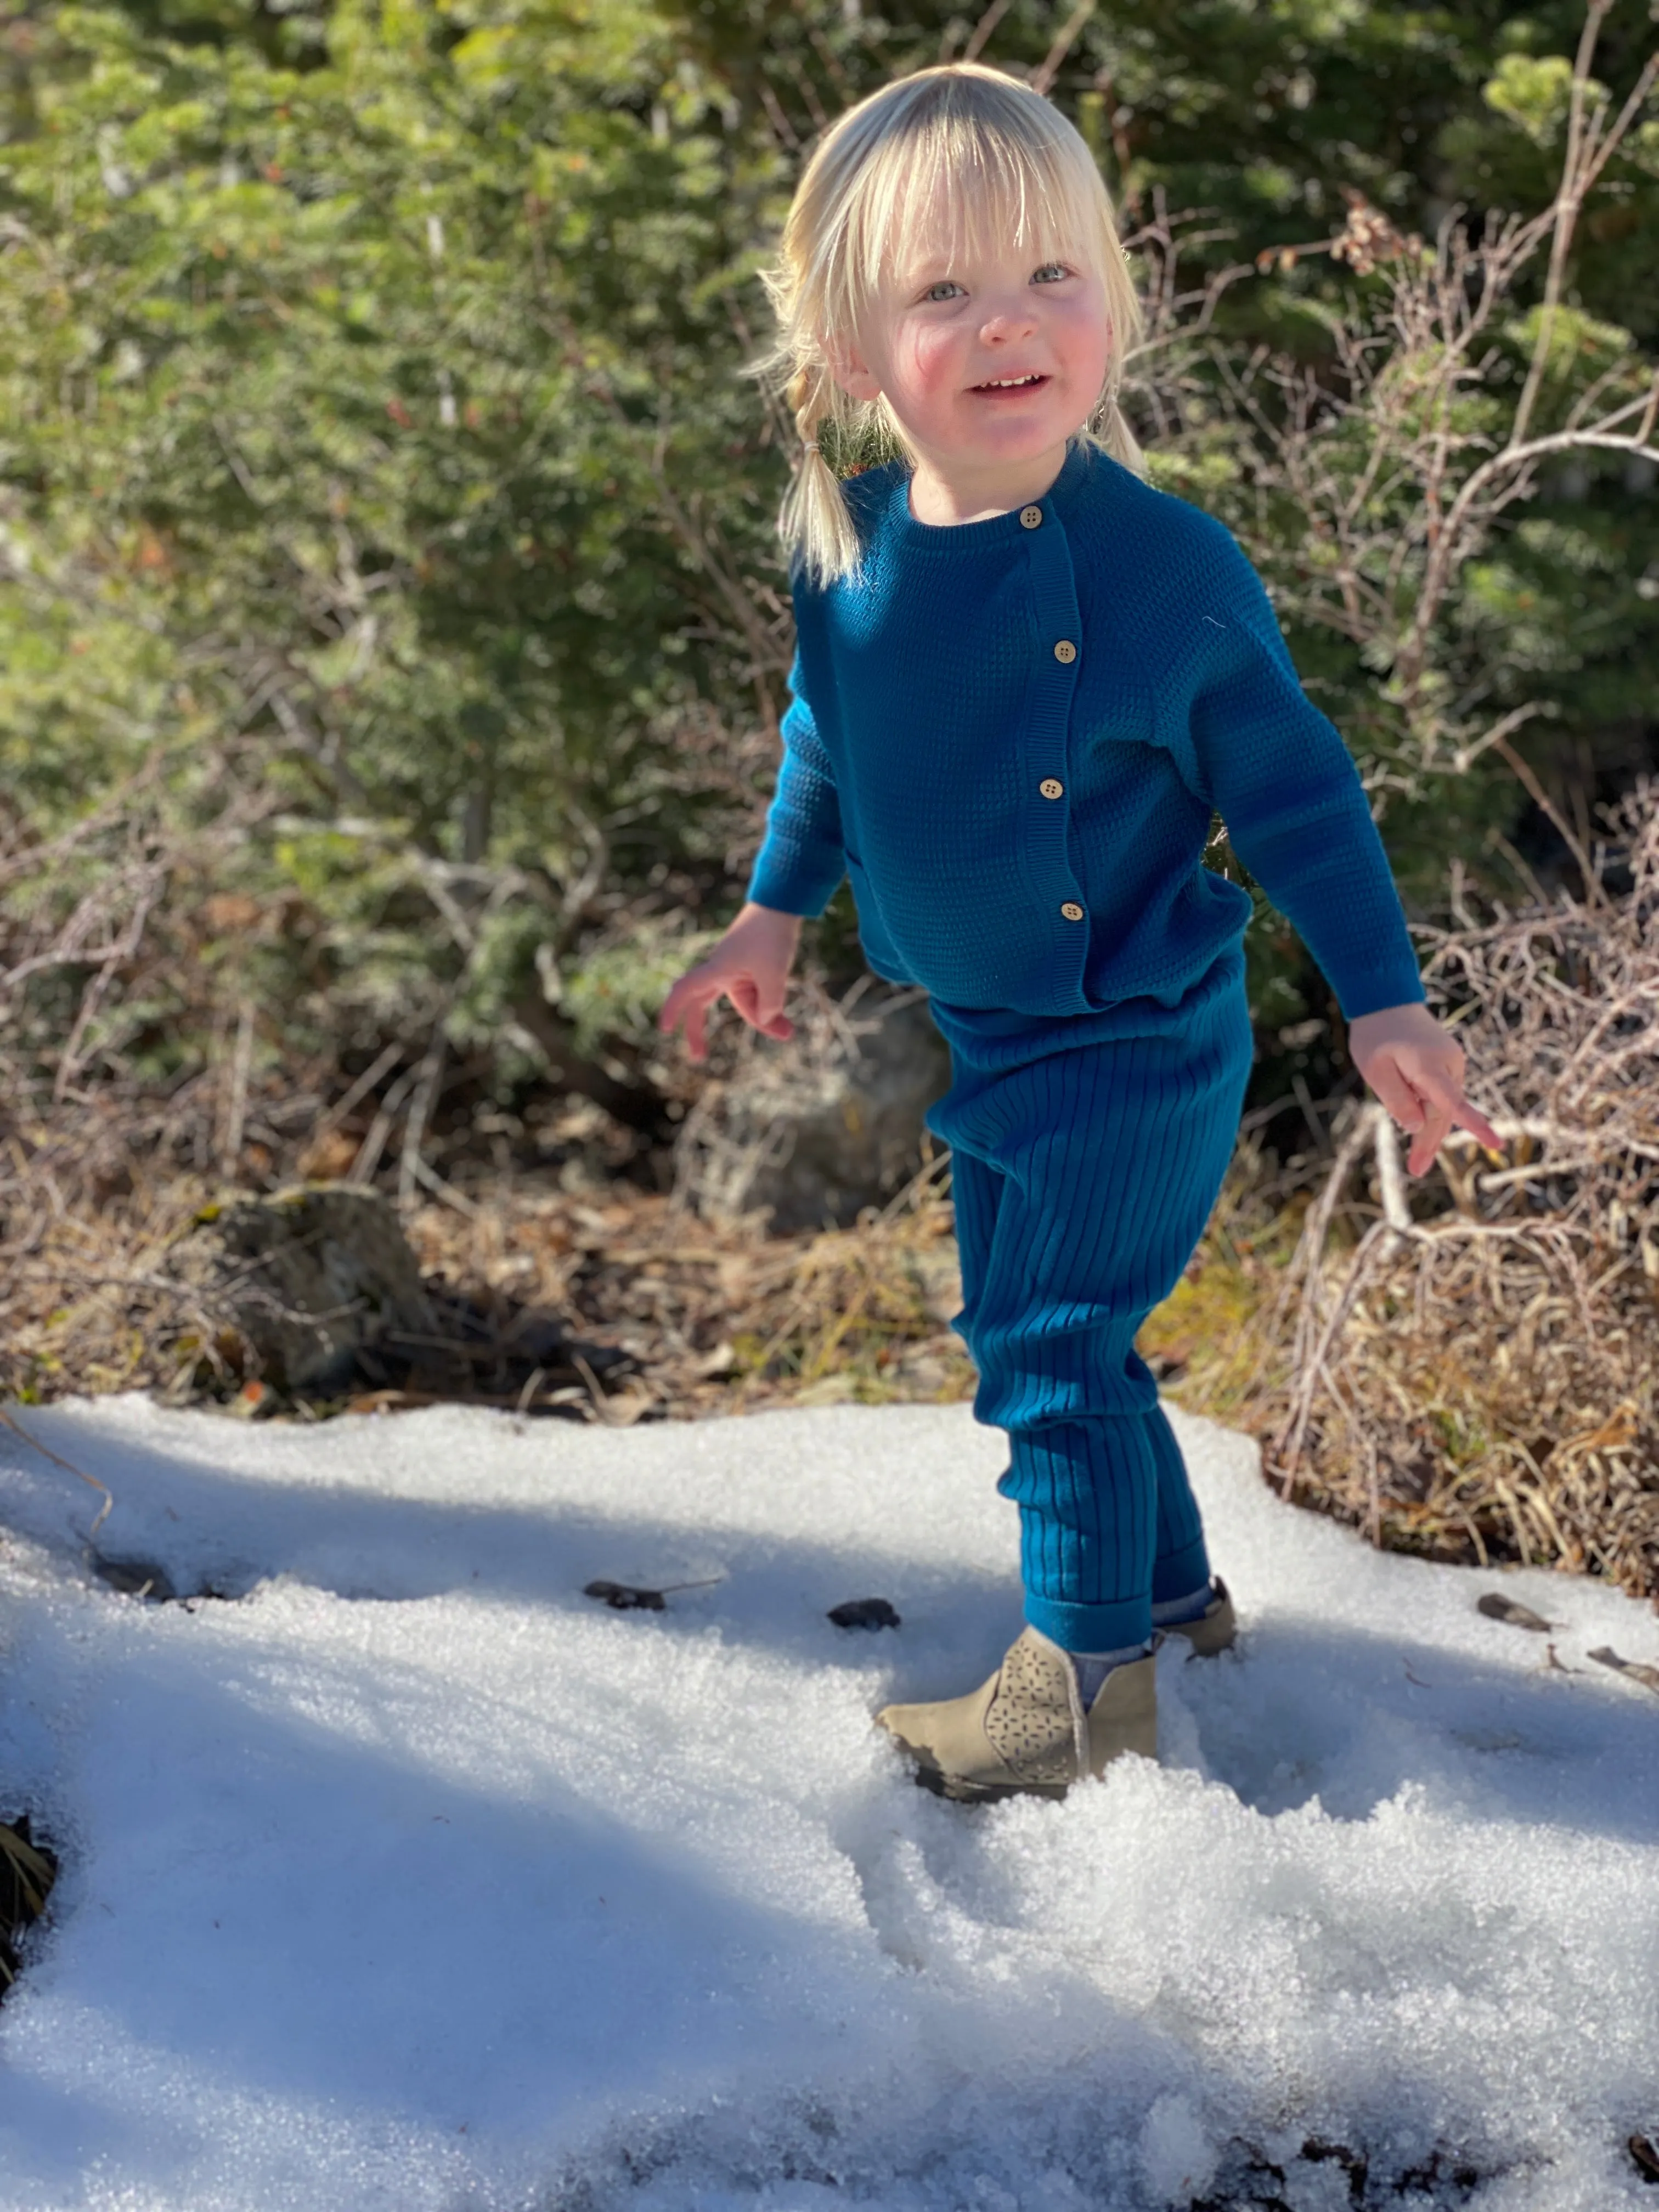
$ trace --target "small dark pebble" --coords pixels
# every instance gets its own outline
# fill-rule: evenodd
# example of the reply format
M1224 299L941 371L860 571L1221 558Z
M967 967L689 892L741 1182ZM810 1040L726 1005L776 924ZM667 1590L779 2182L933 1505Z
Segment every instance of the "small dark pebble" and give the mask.
M1628 2140L1627 2149L1643 2179L1649 2184L1659 2185L1659 2150L1651 2140L1640 2135L1632 2135Z
M877 1631L885 1628L898 1629L902 1624L900 1616L890 1602L884 1598L873 1597L843 1602L829 1610L828 1619L840 1628Z
M169 1577L158 1565L141 1560L119 1560L94 1556L92 1563L95 1572L107 1585L120 1595L135 1596L158 1603L175 1602L179 1595Z
M603 1601L612 1609L622 1610L639 1609L658 1611L665 1610L665 1601L663 1593L658 1589L625 1585L606 1579L595 1579L584 1587L583 1595Z
M1482 1615L1534 1632L1548 1632L1551 1624L1525 1606L1500 1594L1493 1592L1482 1595L1477 1601L1477 1609Z
M1452 2189L1466 2198L1479 2185L1480 2176L1475 2168L1460 2161L1448 2166L1443 2154L1437 2148L1424 2164L1400 2173L1393 2185L1396 2194L1419 2193L1431 2196L1442 2190L1448 2179Z

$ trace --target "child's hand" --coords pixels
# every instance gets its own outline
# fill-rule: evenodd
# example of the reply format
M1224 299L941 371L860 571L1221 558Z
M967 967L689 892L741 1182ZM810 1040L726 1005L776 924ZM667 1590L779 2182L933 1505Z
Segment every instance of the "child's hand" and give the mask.
M659 1016L659 1030L671 1035L684 1021L690 1057L698 1062L707 1058L706 1018L708 1007L725 995L745 1021L767 1036L783 1041L793 1036L793 1025L781 1012L787 979L797 951L801 918L749 902L744 905L708 958L683 975L672 988Z
M1349 1048L1359 1073L1398 1125L1413 1136L1407 1169L1413 1177L1426 1172L1452 1127L1467 1129L1493 1152L1501 1150L1501 1139L1462 1093L1466 1057L1462 1048L1423 1004L1408 1004L1377 1011L1352 1021L1349 1030Z

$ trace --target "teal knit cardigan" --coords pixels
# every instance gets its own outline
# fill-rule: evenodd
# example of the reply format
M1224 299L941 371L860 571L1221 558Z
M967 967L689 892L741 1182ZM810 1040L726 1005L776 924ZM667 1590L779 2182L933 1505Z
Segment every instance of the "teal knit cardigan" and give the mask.
M1424 997L1416 960L1370 806L1342 738L1304 694L1261 582L1225 527L1089 447L1074 445L1049 492L1022 509L959 527L927 526L910 514L908 474L894 464L844 484L865 550L857 574L818 590L796 579L797 653L780 777L748 896L784 913L816 915L848 874L871 967L890 981L921 984L942 1006L1062 1019L1147 995L1173 1005L1237 943L1252 908L1248 894L1202 864L1218 813L1239 857L1301 933L1350 1018Z

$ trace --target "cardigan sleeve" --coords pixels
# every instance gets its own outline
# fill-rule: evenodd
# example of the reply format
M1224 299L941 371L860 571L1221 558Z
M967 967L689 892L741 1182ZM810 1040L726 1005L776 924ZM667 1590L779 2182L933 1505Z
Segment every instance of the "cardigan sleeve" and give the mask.
M750 901L781 912L812 917L821 915L846 872L841 813L832 766L803 692L799 654L789 677L793 700L782 720L783 754L775 795L768 813L765 837L755 863L747 893Z
M1242 552L1227 538L1224 586L1199 619L1188 726L1200 792L1223 817L1233 848L1278 908L1290 918L1334 988L1346 1019L1425 998L1419 965L1383 848L1354 763L1337 730L1304 694L1264 590Z

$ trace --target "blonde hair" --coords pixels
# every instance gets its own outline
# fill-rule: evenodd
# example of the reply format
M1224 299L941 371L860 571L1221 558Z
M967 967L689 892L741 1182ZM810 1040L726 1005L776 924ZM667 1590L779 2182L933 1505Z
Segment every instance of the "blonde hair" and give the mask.
M834 380L830 347L854 331L891 267L895 241L914 233L924 210L944 205L951 252L1015 240L1039 262L1060 252L1091 262L1103 284L1113 337L1107 380L1084 437L1136 470L1143 459L1117 402L1124 357L1140 334L1141 314L1103 179L1085 141L1048 100L1019 80L976 63L959 63L922 70L889 84L842 115L816 149L799 183L767 283L780 325L775 349L756 368L787 399L803 448L780 515L780 535L816 583L855 569L860 551L852 514L821 442L826 429L842 463L905 450L902 430L884 401L856 401Z

